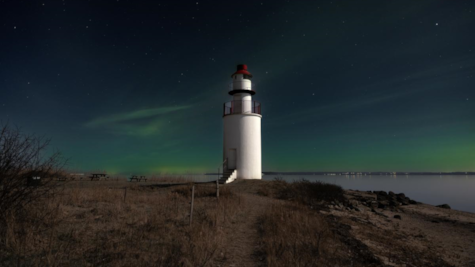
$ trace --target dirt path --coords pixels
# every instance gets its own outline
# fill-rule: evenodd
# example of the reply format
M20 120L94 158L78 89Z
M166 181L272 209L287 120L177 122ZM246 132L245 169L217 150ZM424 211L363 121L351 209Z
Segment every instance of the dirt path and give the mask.
M234 221L228 222L222 229L224 232L227 240L222 249L221 255L217 255L220 260L215 261L215 266L265 266L265 261L260 250L259 218L272 204L274 200L269 198L260 196L255 193L242 188L242 184L228 185L233 187L234 191L241 196L241 203L242 209L238 217Z

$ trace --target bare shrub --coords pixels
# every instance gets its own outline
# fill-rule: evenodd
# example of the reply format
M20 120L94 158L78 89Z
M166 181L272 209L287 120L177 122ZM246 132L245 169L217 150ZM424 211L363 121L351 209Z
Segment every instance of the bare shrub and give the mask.
M0 127L0 240L4 239L6 233L3 229L8 229L7 222L11 222L11 218L15 218L20 220L24 220L25 212L28 205L43 198L47 198L52 194L55 187L55 178L62 175L61 168L65 162L59 153L55 153L49 156L45 156L46 149L49 144L49 140L33 135L24 134L19 129L5 125ZM42 178L37 180L32 180L33 176Z

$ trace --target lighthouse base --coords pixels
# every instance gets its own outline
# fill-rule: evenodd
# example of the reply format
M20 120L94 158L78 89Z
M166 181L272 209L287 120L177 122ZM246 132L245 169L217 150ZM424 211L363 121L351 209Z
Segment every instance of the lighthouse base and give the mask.
M236 169L236 179L262 179L261 154L261 115L253 113L248 114L231 114L223 117L224 130L223 143L223 160L226 160L227 169Z

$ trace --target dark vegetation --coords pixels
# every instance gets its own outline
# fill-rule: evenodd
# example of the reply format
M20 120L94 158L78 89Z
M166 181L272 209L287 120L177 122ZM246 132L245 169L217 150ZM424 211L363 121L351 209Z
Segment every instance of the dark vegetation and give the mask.
M5 245L8 227L12 220L21 223L27 222L30 218L28 212L31 205L39 201L54 196L56 185L54 178L62 175L61 168L65 162L59 153L54 153L49 156L45 155L49 140L34 135L30 135L22 133L19 128L12 127L8 125L0 126L0 245Z
M344 190L340 186L317 181L311 182L304 179L291 183L289 183L280 179L276 179L274 186L276 192L275 195L279 199L295 201L302 204L313 206L320 206L325 203L336 202L346 202L346 198L344 196Z

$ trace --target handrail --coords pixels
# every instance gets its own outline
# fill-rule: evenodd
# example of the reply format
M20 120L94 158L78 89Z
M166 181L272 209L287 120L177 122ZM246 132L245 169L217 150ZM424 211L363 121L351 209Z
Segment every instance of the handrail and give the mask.
M224 173L224 166L227 162L227 157L223 162L221 166ZM227 169L227 168L226 167L226 169Z
M220 169L221 167L224 174L224 168L225 170L224 166L227 161L227 158L226 158L218 169L218 177L217 181L219 180L221 175L220 174Z

